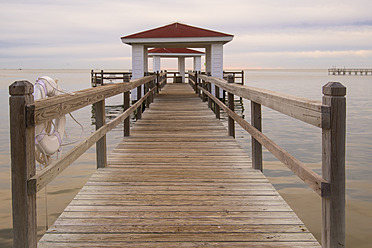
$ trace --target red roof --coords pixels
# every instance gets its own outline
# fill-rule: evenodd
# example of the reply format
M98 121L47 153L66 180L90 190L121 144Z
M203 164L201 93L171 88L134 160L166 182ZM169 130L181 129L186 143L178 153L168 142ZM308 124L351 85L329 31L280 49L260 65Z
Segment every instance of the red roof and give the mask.
M170 54L174 53L181 54L179 53L192 54L204 54L204 52L199 51L186 48L154 48L149 50L148 53L170 53Z
M210 30L204 29L183 24L177 22L172 24L171 24L153 29L126 36L120 38L157 38L170 38L191 37L213 37L234 36L232 35L223 33Z

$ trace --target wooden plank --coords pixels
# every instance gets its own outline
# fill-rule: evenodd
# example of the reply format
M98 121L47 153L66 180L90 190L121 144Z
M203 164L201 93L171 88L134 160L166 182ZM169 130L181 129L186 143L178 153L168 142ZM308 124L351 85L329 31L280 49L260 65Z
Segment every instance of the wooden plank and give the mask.
M108 167L97 170L53 225L39 242L39 247L195 247L320 247L315 239L292 210L260 171L252 169L250 159L233 138L227 135L227 131L207 108L206 104L197 99L189 100L196 95L187 84L168 85L157 97L153 105L143 113L142 119L135 124L130 137L124 137L120 144L108 157Z

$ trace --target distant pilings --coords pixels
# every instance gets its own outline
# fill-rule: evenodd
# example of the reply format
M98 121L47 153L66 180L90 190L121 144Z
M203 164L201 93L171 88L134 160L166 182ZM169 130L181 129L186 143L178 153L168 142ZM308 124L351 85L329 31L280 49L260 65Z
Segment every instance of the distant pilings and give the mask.
M328 70L328 75L372 75L372 69L356 69L338 68L331 68L329 69Z

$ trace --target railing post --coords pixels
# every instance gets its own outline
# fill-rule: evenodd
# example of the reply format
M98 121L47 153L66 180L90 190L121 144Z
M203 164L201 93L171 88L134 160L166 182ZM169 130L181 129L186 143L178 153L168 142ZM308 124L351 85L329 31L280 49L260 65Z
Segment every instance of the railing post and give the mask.
M346 124L346 88L341 83L335 82L328 82L323 88L323 104L330 106L331 120L330 129L322 129L322 172L323 178L329 182L331 186L331 193L330 198L322 197L322 248L345 247L345 146Z
M212 86L210 82L207 82L206 86L207 88L207 90L210 94L211 92L211 88ZM207 97L208 101L208 108L212 109L212 99L209 97Z
M97 168L103 168L107 166L107 155L106 140L106 136L105 134L102 138L97 141L96 146L96 152ZM96 130L97 130L104 125L105 125L105 99L94 104L95 114L95 122Z
M202 101L205 102L207 101L207 98L205 93L204 92L203 90L202 95ZM204 79L202 79L202 88L205 89L206 89L206 83Z
M136 118L137 120L141 119L142 115L142 103L137 109ZM142 95L142 88L143 87L139 86L137 88L137 101L139 101L141 99Z
M228 135L234 137L235 139L235 124L233 119L229 116L228 119ZM234 110L234 95L230 93L228 93L228 106L233 112ZM234 83L234 77L232 75L228 75L228 83Z
M159 71L157 71L156 76L156 93L157 95L160 91L160 87L159 82L160 78L159 75Z
M219 105L215 103L215 114L217 119L220 119L220 107ZM218 100L220 97L220 90L218 86L216 84L215 87L215 95Z
M103 70L101 70L101 85L104 85L103 80L104 74Z
M123 103L124 107L124 111L126 111L130 106L130 91L126 91L125 93L124 91L124 101ZM124 121L124 137L130 136L130 117L127 117ZM124 82L128 82L130 81L130 77L129 75L125 75L123 80Z
M262 171L262 145L257 140L252 137L251 141L252 151L252 167L255 169ZM251 125L257 129L257 130L262 131L262 122L261 109L261 105L255 102L251 101Z
M35 175L35 129L33 121L34 115L34 110L26 106L34 102L33 91L33 85L27 81L15 81L9 88L10 100L9 98L10 124L11 159L12 195L13 232L13 247L37 247L37 229L36 206L36 192L29 192L26 181Z

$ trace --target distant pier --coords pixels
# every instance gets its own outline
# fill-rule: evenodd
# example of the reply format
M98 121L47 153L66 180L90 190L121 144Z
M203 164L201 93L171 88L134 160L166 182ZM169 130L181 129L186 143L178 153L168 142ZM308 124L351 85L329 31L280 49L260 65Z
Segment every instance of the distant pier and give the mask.
M328 69L328 74L331 75L372 75L372 69L360 69L336 68L330 68L332 69Z

